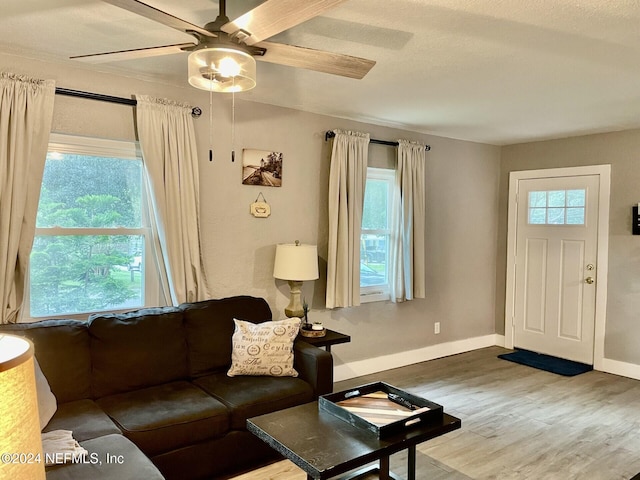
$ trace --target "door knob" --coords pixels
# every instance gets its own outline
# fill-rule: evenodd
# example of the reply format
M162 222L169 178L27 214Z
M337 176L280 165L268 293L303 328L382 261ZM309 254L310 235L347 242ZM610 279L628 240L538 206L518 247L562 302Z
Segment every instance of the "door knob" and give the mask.
M587 277L585 280L586 283L589 284L593 284L595 280L594 279L593 277Z

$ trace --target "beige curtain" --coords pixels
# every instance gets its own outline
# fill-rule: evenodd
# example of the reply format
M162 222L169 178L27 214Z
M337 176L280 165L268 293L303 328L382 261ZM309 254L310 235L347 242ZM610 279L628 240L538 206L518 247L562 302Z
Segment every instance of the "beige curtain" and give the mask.
M28 276L29 258L33 242L38 202L52 121L55 90L55 81L34 79L7 73L0 73L0 292L2 303L0 311L0 324L16 322L24 300L24 293Z
M199 172L194 129L190 106L162 99L139 95L137 99L137 127L153 205L153 222L157 230L158 266L164 281L164 287L172 304L203 300L209 298L201 250L199 204Z
M329 224L326 308L358 306L360 303L360 242L364 195L367 173L368 147L370 139L369 134L354 132L335 130L331 160L329 184Z
M425 281L425 218L426 202L425 198L426 166L426 153L425 144L400 140L397 152L397 163L394 208L394 235L391 252L393 260L391 264L393 269L390 279L391 300L396 303L417 298L424 298L426 292Z

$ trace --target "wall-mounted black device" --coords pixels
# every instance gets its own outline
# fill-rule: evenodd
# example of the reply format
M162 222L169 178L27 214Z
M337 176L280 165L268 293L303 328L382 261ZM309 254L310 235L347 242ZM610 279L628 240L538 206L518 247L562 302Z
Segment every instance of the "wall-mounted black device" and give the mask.
M639 205L633 206L632 223L632 234L635 235L640 235L640 214L639 209L640 203Z

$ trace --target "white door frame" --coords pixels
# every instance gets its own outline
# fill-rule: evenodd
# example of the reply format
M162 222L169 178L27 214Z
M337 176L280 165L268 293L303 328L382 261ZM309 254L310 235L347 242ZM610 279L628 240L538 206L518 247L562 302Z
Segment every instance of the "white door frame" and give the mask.
M599 205L597 235L598 246L597 248L596 291L594 345L594 369L603 370L606 315L608 264L610 183L611 165L595 165L589 166L547 169L510 172L507 237L507 262L505 312L505 347L512 349L514 345L514 330L516 244L518 205L518 186L520 180L542 178L564 177L588 175L599 175Z

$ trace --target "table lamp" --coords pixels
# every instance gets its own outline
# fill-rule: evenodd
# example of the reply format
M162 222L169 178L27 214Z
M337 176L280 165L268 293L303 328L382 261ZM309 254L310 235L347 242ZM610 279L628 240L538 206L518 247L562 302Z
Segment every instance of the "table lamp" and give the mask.
M45 460L42 447L36 389L34 363L34 346L29 340L17 336L0 334L0 453L4 455L0 465L0 478L15 480L45 480Z
M318 268L317 249L317 245L305 245L296 240L295 244L278 244L276 250L273 276L275 278L288 281L290 288L290 301L285 310L286 317L304 317L304 310L301 300L301 288L303 281L314 280L319 278Z

